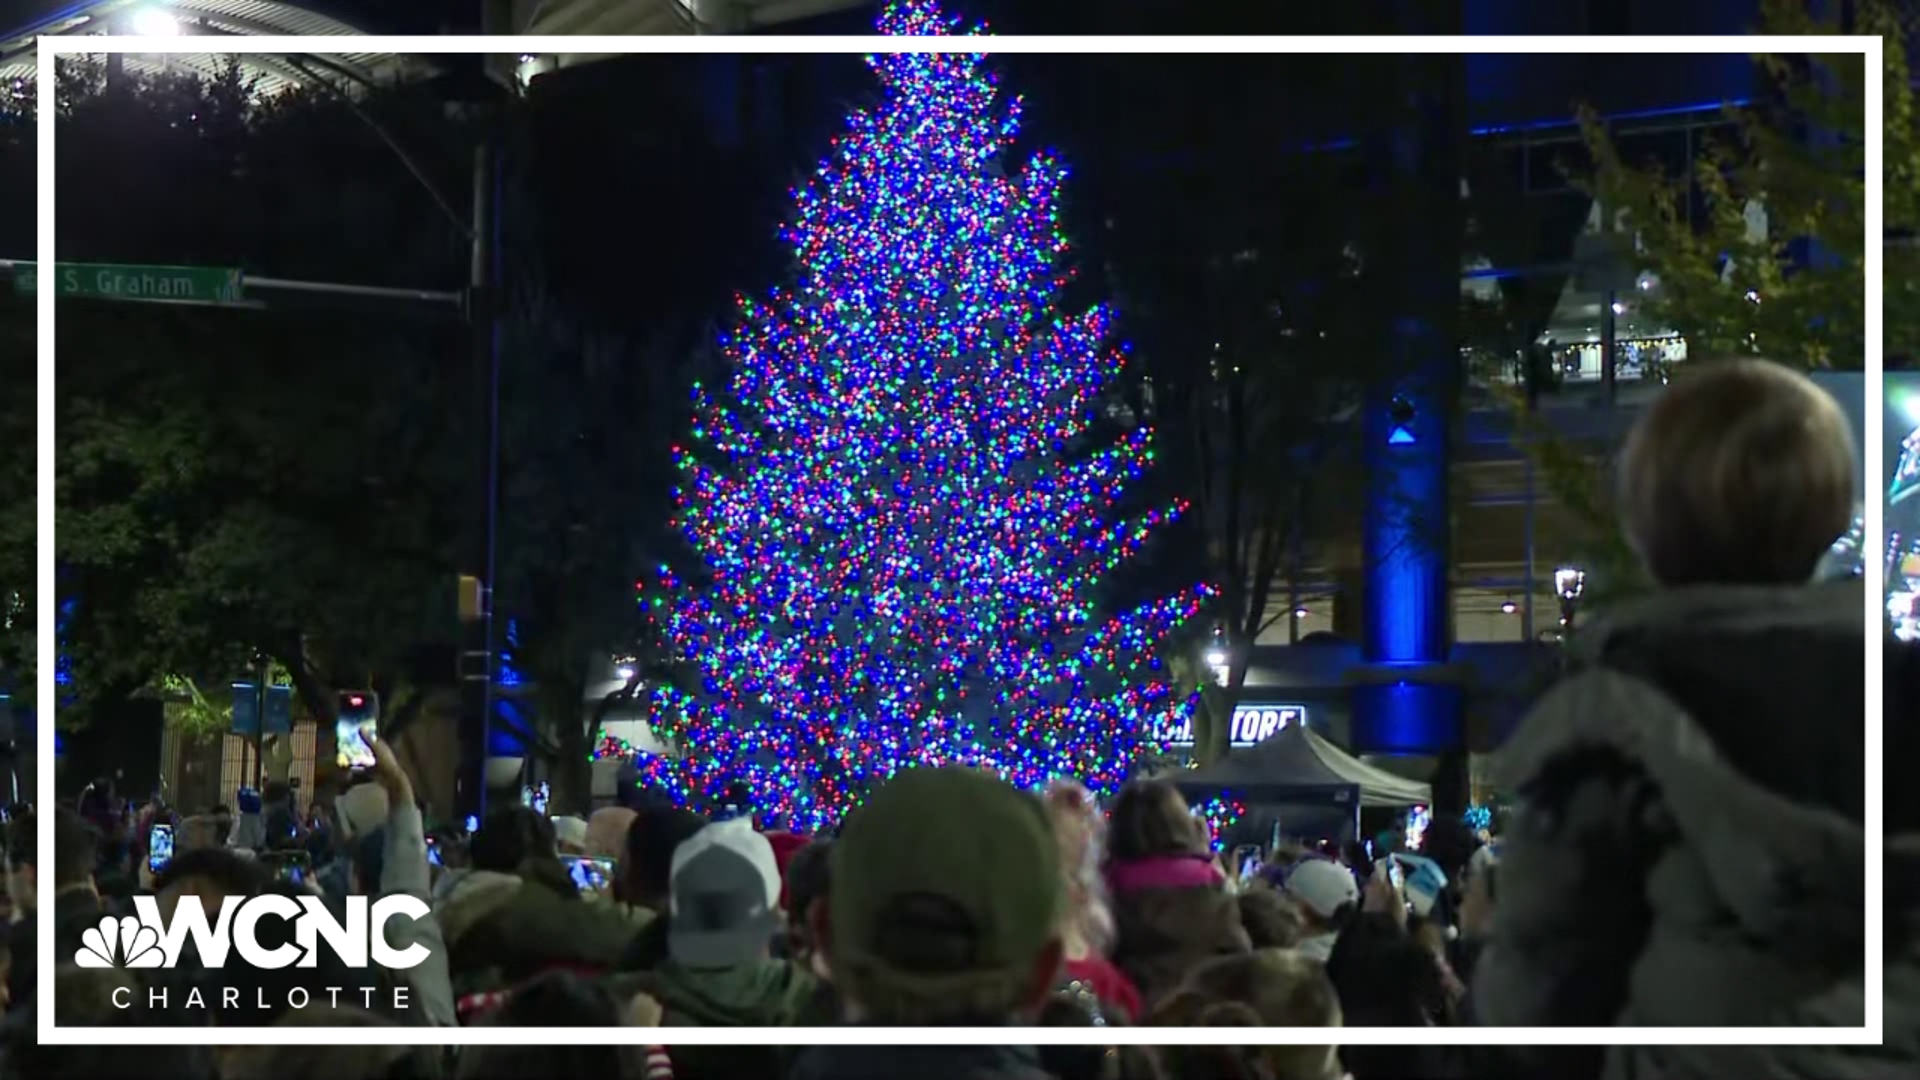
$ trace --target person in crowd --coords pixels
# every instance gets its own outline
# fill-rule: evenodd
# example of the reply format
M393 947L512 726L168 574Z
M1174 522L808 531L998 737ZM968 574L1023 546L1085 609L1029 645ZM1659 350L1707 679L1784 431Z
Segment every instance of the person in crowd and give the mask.
M162 918L170 923L182 897L196 897L212 912L227 897L243 898L258 895L269 883L266 873L258 862L224 847L203 847L176 855L168 867L155 877L153 885Z
M436 1080L445 1074L443 1053L439 1047L412 1047L387 1044L355 1037L351 1030L307 1033L300 1044L226 1047L219 1052L220 1080ZM288 1011L272 1025L283 1030L299 1030L317 1026L338 1029L380 1029L394 1026L392 1020L359 1008L344 1006L337 1009Z
M1245 1026L1250 1027L1343 1027L1341 1003L1322 965L1286 949L1256 949L1250 953L1209 959L1189 974L1179 990L1154 1013L1153 1024L1187 1027ZM1336 1045L1311 1046L1177 1047L1166 1051L1168 1072L1185 1080L1340 1080L1344 1075Z
M56 806L54 829L54 910L45 921L37 909L37 827L34 817L15 822L12 836L10 885L23 916L11 929L9 946L13 959L8 981L8 996L15 1004L26 1005L34 999L37 981L37 936L42 925L51 925L56 957L71 958L81 950L81 935L107 912L94 880L100 842L95 827L73 809Z
M779 902L781 880L769 841L744 818L709 824L676 849L670 875L669 956L658 968L615 980L623 999L643 994L658 1004L662 1026L767 1027L825 1024L832 1016L808 1016L805 1009L816 1000L814 979L798 965L771 957L772 946L782 924ZM686 1047L670 1051L676 1076L683 1080L778 1076L781 1061L770 1047Z
M236 801L238 812L232 820L231 830L226 839L227 846L239 850L258 853L267 849L267 836L262 797L258 791L242 787L237 794Z
M511 986L549 969L566 968L588 973L609 970L636 934L633 923L610 905L586 902L558 856L549 818L527 807L512 805L491 812L470 842L471 868L445 892L434 908L448 951L448 962L458 1010L461 999Z
M1346 1022L1353 1026L1386 1027L1424 1027L1445 1025L1451 1019L1450 1000L1440 960L1408 931L1403 904L1398 915L1371 901L1383 891L1369 888L1369 908L1353 917L1339 935L1325 966L1340 999ZM1462 1080L1474 1074L1461 1051L1438 1045L1414 1046L1347 1046L1340 1055L1356 1080Z
M892 778L849 815L832 849L830 893L813 915L813 934L827 951L846 1022L871 1025L1026 1025L1035 1021L1057 985L1063 954L1059 918L1064 903L1059 848L1040 800L978 769L956 767L908 769ZM788 1080L1048 1080L1032 1045L957 1047L815 1047L799 1053Z
M810 841L808 837L785 830L772 830L761 834L769 841L782 883L779 905L783 912L788 909L788 900L785 884L788 868L794 856L809 845Z
M1273 948L1294 949L1305 936L1305 921L1298 907L1287 899L1279 889L1263 880L1257 880L1239 890L1237 900L1241 922L1254 949Z
M206 1045L130 1045L103 1041L74 1046L39 1045L32 1024L13 1026L10 1022L4 1062L0 1062L0 1074L12 1080L73 1080L79 1078L165 1077L171 1080L221 1080L213 1054ZM131 1007L122 1011L113 1006L114 989L138 990L138 980L128 971L62 965L53 975L50 996L63 1025L107 1028L123 1026L172 1026L182 1018L147 1008L137 993Z
M1050 823L1060 850L1064 898L1061 920L1061 934L1065 957L1064 973L1069 993L1089 995L1100 1013L1131 1023L1137 1023L1143 1010L1140 993L1129 978L1107 958L1116 934L1101 872L1101 836L1103 821L1090 792L1079 783L1061 782L1049 787L1044 797Z
M1324 963L1330 955L1342 928L1359 906L1360 892L1352 872L1343 864L1311 856L1294 866L1286 878L1285 895L1294 902L1301 919L1301 935L1296 946L1302 955Z
M624 857L617 863L614 898L631 909L653 913L636 934L619 960L619 970L628 972L652 970L668 957L668 943L671 869L677 848L707 825L706 820L696 813L668 804L649 804L638 810L627 832Z
M1105 878L1114 909L1117 932L1113 961L1134 981L1148 1009L1177 987L1187 972L1209 957L1247 952L1251 947L1227 878L1213 859L1207 825L1191 813L1177 788L1165 780L1141 779L1126 784L1112 801Z
M587 855L588 831L588 820L575 816L559 816L551 819L556 839L557 850L561 855Z
M360 835L387 821L390 813L391 799L385 786L366 778L366 782L357 783L339 794L334 801L333 851L319 875L323 890L332 895L345 895L350 891L348 882L351 854Z
M1495 779L1518 800L1501 840L1498 914L1473 974L1473 1008L1490 1025L1858 1026L1865 1018L1861 969L1866 849L1862 768L1868 767L1862 661L1867 649L1886 649L1888 671L1914 671L1911 648L1866 633L1860 581L1809 585L1817 564L1853 518L1854 458L1848 422L1835 401L1802 374L1758 358L1697 363L1652 403L1630 433L1619 466L1619 501L1625 534L1655 588L1648 596L1588 619L1568 645L1571 673L1539 702L1497 758ZM1920 803L1888 801L1886 822L1886 1024L1890 1045L1863 1052L1910 1069L1920 1064L1920 951L1913 932L1920 875ZM1852 1075L1865 1064L1843 1049L1620 1048L1582 1066L1623 1075L1787 1075ZM1920 716L1887 712L1888 738L1913 740Z
M675 1080L677 1074L664 1047L641 1044L638 1038L633 1044L605 1045L545 1044L529 1045L493 1044L470 1046L460 1056L458 1080L517 1080L534 1076L589 1077L599 1080ZM646 1004L622 1000L605 984L582 979L572 973L562 971L546 973L502 995L500 1002L476 1021L476 1026L527 1027L648 1027L657 1022L657 1010L649 1013Z
M793 855L783 873L783 909L785 920L785 957L811 975L815 984L815 998L803 1010L805 1016L831 1019L840 1016L841 1007L832 983L831 967L826 951L814 935L812 928L817 910L823 914L830 888L832 840L813 840Z
M349 867L350 895L382 896L405 895L430 905L432 898L423 819L415 798L411 780L387 742L370 731L363 733L375 761L370 774L385 793L389 811L386 822L366 828L355 842ZM390 973L411 990L410 1020L430 1026L454 1026L457 1022L449 974L448 951L437 919L432 914L418 919L392 918L384 925L388 944L399 951L417 944L428 950L428 960L405 972Z
M586 852L589 856L618 860L626 856L626 838L636 816L636 811L622 806L603 807L588 818Z

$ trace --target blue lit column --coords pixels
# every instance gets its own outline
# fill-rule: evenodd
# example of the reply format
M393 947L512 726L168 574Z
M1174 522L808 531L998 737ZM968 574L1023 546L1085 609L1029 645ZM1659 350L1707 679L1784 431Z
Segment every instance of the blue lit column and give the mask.
M1379 350L1385 368L1366 398L1362 424L1368 480L1362 539L1364 624L1361 639L1363 668L1354 673L1353 749L1373 753L1448 754L1462 743L1463 693L1446 668L1451 643L1449 425L1458 393L1457 313L1462 226L1460 149L1465 138L1465 60L1455 57L1406 57L1398 65L1392 115L1381 116L1370 151L1380 230L1367 257L1381 307Z

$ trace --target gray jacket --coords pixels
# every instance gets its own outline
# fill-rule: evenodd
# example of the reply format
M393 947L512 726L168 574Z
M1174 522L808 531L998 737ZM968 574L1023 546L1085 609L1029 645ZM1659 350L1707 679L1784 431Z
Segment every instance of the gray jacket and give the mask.
M457 1026L457 1019L449 975L447 951L437 917L431 914L415 920L394 919L385 924L389 945L401 950L415 943L424 946L430 954L427 960L402 974L413 998L411 1008L430 1026ZM407 894L431 905L432 899L423 823L420 809L412 804L394 805L388 818L380 886L380 895Z
M1576 673L1545 695L1498 757L1496 781L1519 797L1519 811L1504 837L1493 933L1472 975L1477 1019L1492 1026L1856 1026L1864 1023L1864 880L1867 850L1861 818L1865 695L1862 676L1864 594L1857 584L1794 589L1692 589L1659 594L1581 632L1573 646ZM1920 880L1920 834L1888 818L1885 1048L1610 1048L1600 1075L1621 1080L1735 1076L1759 1080L1912 1076L1920 1060L1920 902L1911 883ZM1886 730L1914 722L1889 703Z

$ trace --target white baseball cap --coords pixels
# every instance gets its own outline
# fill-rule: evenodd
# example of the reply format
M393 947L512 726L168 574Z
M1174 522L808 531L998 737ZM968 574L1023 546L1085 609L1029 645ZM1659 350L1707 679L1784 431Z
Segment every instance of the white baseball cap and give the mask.
M668 933L669 953L676 962L691 968L722 969L745 964L764 954L779 926L780 871L770 842L744 818L707 825L676 847L671 864Z
M1326 859L1309 858L1295 865L1288 874L1284 887L1285 892L1321 918L1330 918L1341 906L1358 904L1359 888L1354 876L1346 867Z

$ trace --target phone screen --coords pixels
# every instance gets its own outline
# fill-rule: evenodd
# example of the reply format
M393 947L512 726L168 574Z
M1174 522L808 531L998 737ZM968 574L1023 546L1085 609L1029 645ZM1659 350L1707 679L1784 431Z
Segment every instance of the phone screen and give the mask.
M434 866L444 866L443 856L437 839L429 838L426 845L426 851L428 862Z
M567 865L569 873L577 888L582 893L607 891L611 886L615 864L613 859L582 856L564 856L563 860Z
M551 790L549 781L541 781L532 793L530 806L538 813L545 816L548 812Z
M1386 860L1389 881L1397 889L1403 889L1405 884L1403 871L1397 859L1389 855Z
M466 816L464 823L464 831L470 835L478 831L479 827L479 820L477 815L470 814Z
M346 769L368 769L375 763L372 751L363 734L363 730L377 729L379 708L377 694L360 691L344 691L339 693L336 728L337 766Z
M164 823L152 825L148 839L149 847L148 867L151 872L157 874L165 870L173 857L174 847L173 826Z

